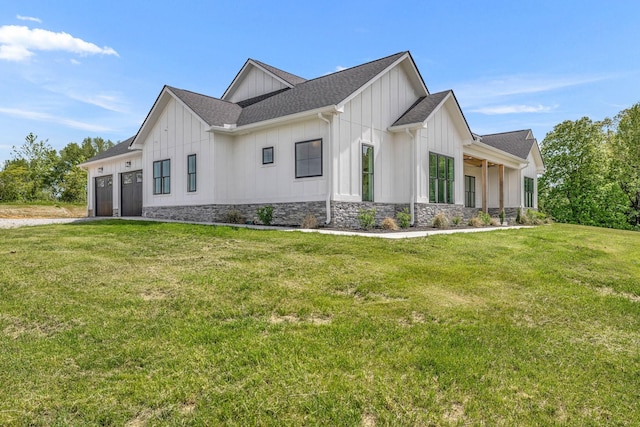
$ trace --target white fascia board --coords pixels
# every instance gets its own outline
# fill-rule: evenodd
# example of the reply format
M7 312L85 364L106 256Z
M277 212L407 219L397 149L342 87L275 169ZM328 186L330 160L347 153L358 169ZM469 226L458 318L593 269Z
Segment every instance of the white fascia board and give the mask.
M132 148L137 148L142 149L144 144L144 140L147 136L149 127L148 124L153 121L153 123L157 121L158 110L165 107L167 105L168 101L165 102L166 98L166 94L168 94L172 97L176 98L174 94L168 91L166 84L158 96L151 109L147 115L130 146ZM162 107L158 107L163 103Z
M370 86L376 81L383 75L395 67L403 61L409 58L409 54L406 53L399 58L378 74L372 78L366 83L359 88L338 104L338 108L343 108L346 104L361 93Z
M471 155L475 157L483 157L494 163L502 163L510 165L514 168L521 168L528 165L527 161L519 157L503 151L478 141L474 141L469 145L463 147L463 154Z
M209 126L209 124L207 123L196 113L175 94L169 90L168 91L175 100L195 117L199 120L199 121L205 128Z
M131 149L130 147L130 152L125 153L92 161L89 161L78 164L77 166L84 169L96 164L109 163L115 160L122 160L128 158L133 158L138 156L142 154L140 150L136 149Z
M207 132L227 133L230 134L248 132L258 128L264 128L271 127L286 123L303 120L309 118L317 118L317 113L325 113L336 114L341 113L345 110L333 106L323 107L298 113L280 117L264 121L257 122L241 126L226 124L223 126L217 126L215 125L208 127Z
M220 99L225 100L228 95L232 95L235 90L236 83L242 81L244 77L248 72L248 66L250 65L266 73L289 88L293 88L294 86L270 71L256 63L253 59L248 59L229 86L225 91Z

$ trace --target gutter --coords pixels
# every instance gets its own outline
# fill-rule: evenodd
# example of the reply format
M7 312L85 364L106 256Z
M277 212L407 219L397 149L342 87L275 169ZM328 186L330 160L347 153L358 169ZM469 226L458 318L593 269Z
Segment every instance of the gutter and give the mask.
M327 170L327 189L326 202L326 218L325 223L326 225L330 224L331 220L331 205L332 183L332 167L333 163L332 150L332 140L331 136L332 134L331 121L325 118L321 112L318 112L317 117L321 120L327 123L328 133L328 138L327 136L328 144L328 154L329 160Z

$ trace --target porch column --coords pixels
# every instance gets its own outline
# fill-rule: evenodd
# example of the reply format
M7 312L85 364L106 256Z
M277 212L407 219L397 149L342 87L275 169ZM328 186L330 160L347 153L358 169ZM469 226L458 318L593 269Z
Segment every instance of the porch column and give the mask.
M487 214L488 211L487 196L488 174L488 163L486 159L483 159L482 162L481 180L482 190L482 211Z
M499 183L499 213L500 211L501 213L504 208L504 166L505 165L502 164L498 165Z

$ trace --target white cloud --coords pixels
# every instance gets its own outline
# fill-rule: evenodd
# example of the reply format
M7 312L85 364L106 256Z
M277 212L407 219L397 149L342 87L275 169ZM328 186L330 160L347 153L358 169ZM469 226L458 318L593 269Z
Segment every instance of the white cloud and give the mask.
M111 111L121 113L128 113L129 111L125 102L121 100L119 96L112 94L95 94L87 95L70 92L63 93L72 99L73 99Z
M556 106L530 105L500 105L496 106L484 107L470 110L470 112L474 112L489 115L515 114L520 113L545 113L550 111L556 108Z
M62 117L55 116L50 114L35 111L25 110L14 108L8 108L0 107L0 113L14 117L55 123L64 125L71 128L79 129L94 132L108 132L113 131L112 129L99 125L79 121Z
M73 65L80 65L81 63L81 62L77 60L72 58L70 61Z
M25 26L8 25L0 27L0 59L12 61L25 61L34 55L33 51L63 51L78 54L82 56L98 54L119 56L115 50L109 47L100 47L94 44L72 36L64 32L56 32L40 29L31 29Z
M484 79L473 82L469 82L455 85L456 89L456 93L462 104L466 105L467 107L477 105L485 105L495 99L527 94L542 93L574 86L587 84L609 79L615 77L606 75L594 76L536 76L517 75L513 76L507 76L490 79Z
M42 20L38 18L34 17L18 15L16 17L18 20L29 21L40 23L42 23Z

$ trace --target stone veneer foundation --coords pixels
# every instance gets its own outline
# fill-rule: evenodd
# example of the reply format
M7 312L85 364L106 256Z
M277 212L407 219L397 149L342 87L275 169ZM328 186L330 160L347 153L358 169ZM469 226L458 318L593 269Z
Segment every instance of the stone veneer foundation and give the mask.
M261 204L171 206L153 207L143 207L142 216L148 218L203 222L226 222L228 214L235 210L250 223L260 223L256 212L259 207L270 205L274 208L272 225L287 226L299 226L307 215L313 215L321 226L326 220L326 205L323 200L313 202L304 202ZM357 217L361 210L376 209L376 225L380 224L385 217L395 218L397 213L409 208L409 204L392 204L368 202L349 202L331 201L331 221L330 226L355 229L360 227ZM444 213L448 218L459 217L465 222L480 212L480 208L466 208L460 205L415 203L415 226L430 226L435 216L440 213ZM514 222L517 212L517 208L505 208L505 219L510 223ZM499 209L488 209L492 217L499 217Z

